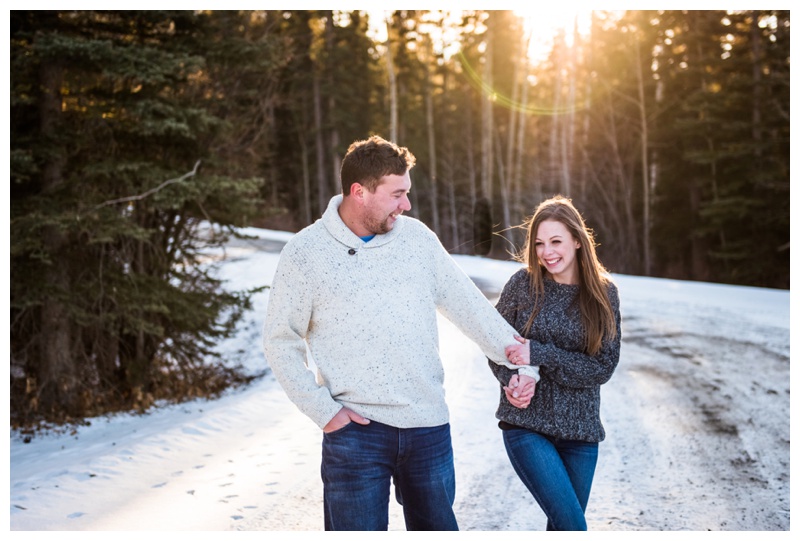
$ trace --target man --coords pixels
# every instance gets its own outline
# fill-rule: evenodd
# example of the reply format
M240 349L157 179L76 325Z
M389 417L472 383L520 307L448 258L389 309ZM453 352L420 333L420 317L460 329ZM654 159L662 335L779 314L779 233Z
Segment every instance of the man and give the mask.
M444 399L443 368L438 353L437 309L480 346L489 359L522 373L526 382L538 380L538 367L513 365L506 358L529 360L529 345L516 342L515 333L447 253L433 232L417 220L401 215L409 209L410 173L416 159L408 150L376 136L352 144L341 164L342 195L333 197L321 219L294 236L282 251L271 289L264 331L264 350L271 369L291 400L323 430L322 466L325 530L387 530L391 480L395 483L397 500L402 504L407 530L458 530L454 513L455 477L447 406ZM316 378L308 369L307 348L317 368ZM527 385L520 398L529 402L533 386Z

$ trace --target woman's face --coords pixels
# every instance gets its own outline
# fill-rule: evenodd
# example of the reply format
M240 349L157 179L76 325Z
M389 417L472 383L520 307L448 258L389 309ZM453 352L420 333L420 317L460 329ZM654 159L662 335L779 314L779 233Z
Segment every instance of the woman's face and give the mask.
M578 265L576 257L580 244L571 234L563 223L552 220L547 220L540 223L536 232L535 247L538 260L551 275L556 282L564 284L578 284L579 277L578 272Z

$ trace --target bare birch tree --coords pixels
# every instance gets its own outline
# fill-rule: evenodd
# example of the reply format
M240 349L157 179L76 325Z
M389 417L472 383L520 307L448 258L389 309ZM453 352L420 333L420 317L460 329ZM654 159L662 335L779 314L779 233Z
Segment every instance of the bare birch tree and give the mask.
M651 269L650 226L651 222L650 213L651 206L650 197L650 181L649 176L650 172L648 151L649 147L647 111L645 96L645 83L642 68L641 47L639 38L636 34L634 38L635 48L635 60L638 95L638 108L640 115L640 123L642 187L642 206L643 214L642 227L643 263L645 276L650 276Z
M385 44L386 52L385 51L390 101L390 123L389 137L392 142L398 142L398 108L397 85L396 76L394 66L392 49L391 45L392 41L392 34L391 15L386 13L385 20L387 35Z
M425 94L426 116L426 128L428 141L430 180L430 199L433 230L438 234L441 233L438 204L439 199L438 192L437 163L434 110L433 103L433 83L431 75L431 66L435 62L432 43L430 35L426 34L424 38L425 44L426 58L424 59L425 71Z
M334 121L329 122L329 143L328 152L330 159L331 174L328 176L330 183L332 194L338 193L341 189L339 179L341 160L339 153L340 136L338 127ZM326 11L325 42L328 55L331 55L335 47L334 38L334 30L333 11ZM328 113L330 118L334 117L334 113L337 109L336 97L334 92L328 92ZM334 67L330 59L326 64L327 78L328 88L332 89L335 85L334 78Z
M561 131L562 117L559 113L562 106L562 81L563 71L561 67L563 56L563 43L564 39L563 32L561 32L555 49L556 59L555 58L553 89L553 111L551 115L551 124L549 146L548 171L548 180L553 182L560 177L563 183L563 177L560 173L559 135ZM561 191L563 195L568 196L569 194L568 186L561 184Z
M485 90L482 96L482 102L481 149L482 153L481 160L481 185L480 196L492 201L493 159L493 146L492 142L494 131L493 111L494 99L493 89L494 85L493 74L493 44L495 25L491 16L487 22L487 28L485 41L486 47L484 52L483 83Z
M323 124L322 98L320 76L315 66L312 85L313 101L316 162L317 192L318 204L317 210L320 215L325 209L329 200L328 184L326 176L324 135Z

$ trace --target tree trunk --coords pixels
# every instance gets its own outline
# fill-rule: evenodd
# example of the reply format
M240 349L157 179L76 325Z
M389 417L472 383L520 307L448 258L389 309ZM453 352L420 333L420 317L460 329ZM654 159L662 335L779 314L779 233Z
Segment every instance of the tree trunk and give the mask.
M489 233L482 232L479 252L492 253L492 230L493 225L492 212L492 190L494 163L493 144L494 127L493 116L493 105L492 96L485 92L482 97L481 150L481 181L479 202L484 201L483 205L488 205L488 217L485 208L481 207L481 219L476 219L476 223L480 223L484 227L488 223L490 229ZM485 60L483 72L484 87L490 89L494 87L493 76L493 51L494 19L491 15L487 21Z
M476 160L474 152L475 142L473 138L474 132L474 126L473 122L472 107L468 108L466 122L466 139L465 143L467 160L467 175L469 195L469 202L470 208L474 208L478 197L478 193L476 164Z
M276 209L279 205L279 188L278 168L274 167L269 167L269 182L272 205ZM268 122L270 133L270 139L274 142L277 138L277 136L275 127L277 124L275 117L275 108L274 103L270 103L268 110Z
M751 32L753 63L752 71L753 77L753 100L752 123L752 135L755 145L755 155L759 160L762 155L762 116L761 112L763 105L763 91L762 87L763 61L763 48L761 31L759 25L759 13L756 9L752 11Z
M641 135L641 147L642 195L643 216L642 225L643 252L642 256L644 267L643 272L645 277L651 275L650 228L651 219L650 214L650 188L648 150L649 144L648 134L647 111L645 97L640 44L638 36L634 36L636 54L635 59L638 93L638 102L640 115Z
M563 182L563 177L559 173L559 136L561 129L562 117L559 113L561 106L561 97L562 75L560 69L556 69L553 92L554 96L553 110L554 114L551 117L551 128L549 145L548 174L548 183L555 183L560 176ZM558 62L556 63L561 64L562 48L557 48ZM563 184L559 183L561 187L560 190L564 196L568 196L568 192L564 188Z
M426 123L429 153L430 187L430 198L432 222L433 229L437 234L441 234L439 219L438 200L437 160L435 134L435 123L433 105L433 84L430 71L433 60L433 50L430 36L426 36L427 61L425 63L426 68L425 77L425 84Z
M493 251L490 256L497 258L503 258L511 248L509 235L510 219L510 210L509 193L510 185L503 161L501 157L502 153L499 147L500 136L497 133L497 137L493 138L498 148L496 154L497 158L500 198L500 214L502 218L498 235L500 238L505 239L505 242L497 242L493 243Z
M706 281L710 278L711 274L707 259L708 248L706 239L698 235L693 235L690 241L691 264L690 271L690 279L697 281ZM689 186L689 202L691 210L691 216L696 217L700 215L701 201L702 200L700 190L697 181L690 181ZM699 226L693 223L692 230L697 230Z
M474 235L476 215L475 213L478 197L477 176L475 158L474 152L475 144L473 137L474 131L472 108L468 106L466 116L466 139L465 144L467 160L467 169L468 193L469 197L468 204L468 212L465 212L466 215L472 214L472 220L465 224L463 231L469 246L467 253L475 255L475 246L478 240Z
M448 206L450 217L450 233L451 237L450 242L451 250L455 250L460 253L460 238L458 228L457 212L455 184L451 175L446 183L447 188Z
M517 174L515 168L517 154L522 153L522 148L517 146L517 123L521 116L519 104L520 87L524 84L521 67L527 54L527 50L517 51L513 64L512 86L511 95L511 106L509 110L509 117L508 130L506 136L506 151L504 173L501 177L501 186L503 191L502 204L502 213L503 217L502 234L506 241L506 252L514 247L514 234L511 228L513 191L514 181ZM524 40L520 44L521 48Z
M128 382L130 388L138 393L144 390L146 383L147 366L149 361L146 349L146 338L143 330L139 329L136 335L135 350L133 361L129 364ZM136 240L136 249L134 267L136 273L143 276L146 272L144 245L144 241L140 240ZM146 227L144 217L140 221L141 226ZM143 208L141 214L145 214Z
M394 68L393 58L391 46L391 36L392 34L391 21L388 17L386 20L387 34L387 39L385 44L386 48L386 61L388 78L390 102L390 131L389 135L390 141L397 143L398 139L398 104L396 76Z
M449 250L454 250L458 253L461 253L461 245L460 241L455 183L454 165L455 161L454 141L452 137L445 137L444 142L444 155L445 153L444 166L445 169L443 182L446 187L447 199L447 207L449 214L449 227L446 227L450 232ZM443 76L443 82L442 84L444 96L447 96L451 90L451 80L448 76L449 71L445 70ZM448 118L448 114L443 115L444 129L444 133L452 133L452 125Z
M317 186L318 206L318 215L321 215L326 209L329 197L328 189L328 185L325 173L326 169L325 164L325 155L323 133L322 101L319 75L315 67L315 72L313 76L313 96L315 139L316 159Z
M45 411L71 411L75 403L77 388L76 368L71 355L71 338L70 317L62 299L52 296L44 301L41 310L41 355L37 372L41 405ZM40 69L41 97L39 107L41 118L41 133L45 139L55 138L62 108L61 88L63 69L56 64L45 62ZM57 292L67 294L70 288L65 261L61 261L67 242L66 237L56 224L43 227L43 243L51 262L46 273L47 284ZM66 159L60 151L49 157L42 170L43 195L47 196L57 190L63 183L63 170Z
M509 117L508 130L506 136L507 141L506 144L505 169L506 177L505 179L509 186L515 175L514 166L515 166L516 142L516 127L518 119L520 116L518 104L520 89L520 65L523 60L522 57L527 53L522 53L513 62L513 67L511 101L511 107L509 107Z
M520 223L526 216L533 213L533 209L527 208L529 198L523 197L523 158L525 151L527 122L528 114L521 114L516 139L516 159L513 167L512 190L514 205L513 214ZM526 112L528 103L529 91L528 75L529 65L528 51L531 37L530 33L524 43L522 58L522 66L520 110ZM525 234L520 228L515 228L514 233L511 237L516 247L523 245Z
M332 171L329 177L330 181L331 193L334 194L341 192L341 184L338 180L340 175L341 161L339 150L340 138L337 123L333 121L330 122L329 147L330 164ZM327 10L326 27L326 31L325 35L328 54L331 54L335 46L334 37L333 12ZM330 92L328 103L328 115L332 117L337 110L337 104L334 93ZM332 89L335 88L335 82L333 78L334 71L329 60L325 69L328 71L328 88Z
M593 105L593 83L591 77L584 77L585 90L582 99L582 132L580 136L580 143L576 150L576 155L580 156L579 162L580 166L580 171L578 175L578 191L577 196L580 201L585 202L588 195L587 185L590 178L590 167L585 158L585 152L589 144L589 134L592 127L592 117L591 113ZM587 66L592 66L594 63L593 57L594 43L592 43L592 35L590 35L588 43L582 43L582 49L584 53L584 61ZM591 18L592 20L591 27L594 28L596 24L596 13L592 11Z
M563 190L565 195L572 197L573 193L572 178L572 169L574 145L575 123L576 95L577 61L577 46L578 34L576 17L573 32L573 45L570 52L568 67L569 72L568 79L568 92L565 123L563 127L562 136L561 169Z
M303 213L303 226L310 224L312 221L311 200L310 187L310 173L308 164L309 156L308 145L306 144L304 134L301 134L299 138L299 145L301 154L302 168L302 199L301 206Z
M480 196L492 201L492 187L494 163L492 138L494 134L493 111L493 105L492 96L485 92L482 98L482 122L481 131L482 135L481 185ZM493 76L493 44L494 26L493 17L490 16L487 22L488 28L486 34L486 49L484 55L485 62L483 72L484 87L490 89L494 87Z

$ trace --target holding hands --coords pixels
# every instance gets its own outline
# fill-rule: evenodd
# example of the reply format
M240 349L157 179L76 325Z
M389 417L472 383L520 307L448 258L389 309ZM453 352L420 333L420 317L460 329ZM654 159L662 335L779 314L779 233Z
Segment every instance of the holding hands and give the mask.
M526 339L519 336L515 335L515 339L521 344L507 346L505 349L505 354L509 361L516 365L530 365L530 348Z
M509 381L508 385L503 387L509 403L518 408L527 408L535 392L536 380L530 376L514 374ZM520 344L506 347L505 352L509 361L516 365L530 365L530 348L526 339L519 336L514 337Z
M518 408L523 409L528 407L535 392L536 380L530 376L514 374L509 381L508 385L504 386L505 395L510 404Z

